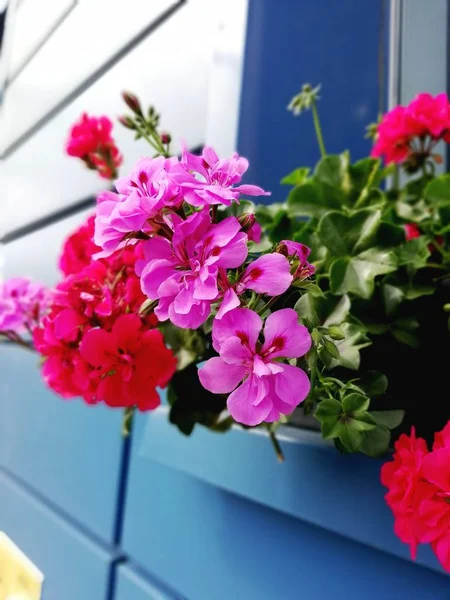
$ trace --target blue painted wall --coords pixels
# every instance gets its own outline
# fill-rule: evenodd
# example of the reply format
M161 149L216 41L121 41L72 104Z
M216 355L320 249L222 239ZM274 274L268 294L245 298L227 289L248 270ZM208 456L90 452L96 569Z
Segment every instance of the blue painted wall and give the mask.
M290 99L298 93L303 83L323 84L319 106L327 151L333 154L349 148L354 160L368 154L370 142L364 139L366 125L377 120L379 87L377 74L378 64L379 29L381 22L387 23L387 18L382 19L382 0L359 1L351 0L250 0L248 22L248 31L238 145L240 153L250 158L251 165L247 179L273 192L269 201L280 201L286 197L286 188L279 185L281 177L300 165L312 166L320 158L310 113L295 117L286 109Z

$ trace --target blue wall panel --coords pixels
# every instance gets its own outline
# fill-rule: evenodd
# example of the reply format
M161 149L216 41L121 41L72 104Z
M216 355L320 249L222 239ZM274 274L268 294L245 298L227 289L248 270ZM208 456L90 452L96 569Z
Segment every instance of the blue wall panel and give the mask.
M33 497L5 475L0 472L0 527L43 573L45 578L43 600L108 600L110 572L114 557L104 549L95 544Z
M127 565L123 565L118 569L116 589L114 600L184 600L182 597L174 592L170 592L162 589L161 585L151 583L145 575L140 572L136 572L133 568Z
M349 148L354 159L367 155L370 148L370 142L364 139L366 125L377 120L379 84L377 80L379 28L381 22L387 23L381 12L382 0L361 1L349 0L332 1L328 0L250 0L248 20L248 33L243 83L238 146L241 153L251 160L247 179L273 192L270 202L285 199L286 191L278 183L281 177L300 165L313 165L320 158L310 113L295 118L286 108L290 100L300 89L303 83L323 84L319 106L327 152L335 153Z
M123 443L121 432L122 411L114 411L103 406L94 407L86 405L80 399L64 400L52 393L43 382L38 367L38 355L7 344L0 344L0 465L28 484L61 510L106 542L112 543L116 525L117 497L120 478ZM86 213L82 213L26 236L5 246L5 273L7 277L23 275L53 286L58 280L57 261L63 239L84 220Z
M133 441L126 509L123 547L132 560L191 600L257 598L263 600L305 598L309 600L323 600L332 590L333 598L349 600L388 598L442 599L450 597L450 578L442 574L431 552L423 552L419 558L425 567L397 557L408 553L392 533L392 520L383 500L384 491L379 482L379 462L359 457L341 457L331 448L310 441L302 443L294 438L284 444L286 464L278 465L266 436L236 430L223 436L198 429L190 439L183 438L167 424L162 411L149 417L139 415Z

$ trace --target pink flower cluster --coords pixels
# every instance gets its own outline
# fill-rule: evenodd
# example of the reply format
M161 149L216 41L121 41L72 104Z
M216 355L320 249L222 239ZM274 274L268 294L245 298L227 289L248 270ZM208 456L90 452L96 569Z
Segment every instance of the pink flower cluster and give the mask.
M388 489L386 500L395 517L395 532L402 541L410 545L412 558L416 557L418 543L431 543L432 548L445 570L450 572L450 421L443 430L436 434L432 451L428 450L425 440L416 438L414 428L410 436L402 435L396 443L395 448L394 460L383 465L381 473L381 481Z
M230 393L227 403L228 410L236 421L252 426L265 422L279 421L281 415L289 415L307 396L310 389L310 383L306 374L301 368L280 362L281 359L302 357L311 347L311 339L307 328L298 323L298 315L294 310L289 308L276 311L267 317L263 328L263 321L257 313L247 308L237 308L227 313L221 320L216 319L213 324L213 346L220 356L209 359L199 371L200 380L203 386L214 393ZM264 341L259 340L263 329Z
M25 333L32 333L35 328L40 326L42 320L49 309L52 301L52 293L49 289L42 285L31 281L25 278L14 278L0 284L0 333L8 337L13 338L21 335Z
M104 260L91 260L89 253L99 250L92 241L94 222L91 218L66 241L60 263L67 276L56 288L51 309L42 326L34 332L35 347L45 358L42 368L43 377L51 388L65 398L80 396L89 404L103 402L112 407L136 406L141 410L154 409L160 402L156 387L165 387L175 371L176 361L171 351L165 346L162 334L155 328L158 319L152 314L142 318L138 314L145 297L141 290L135 271L136 260L142 257L141 246L130 246L119 250Z
M261 317L247 306L252 302L264 313L264 301L269 305L286 292L294 281L310 276L315 270L307 261L309 249L299 243L284 241L272 252L248 262L248 241L261 239L253 215L225 216L217 208L239 202L241 195L266 195L263 189L253 185L240 185L241 179L248 167L248 160L235 154L228 160L220 159L212 148L207 147L199 157L184 150L181 159L160 157L141 159L129 177L119 179L116 184L118 193L106 192L98 197L94 242L103 249L97 256L105 257L118 250L136 243L142 243L144 255L136 264L142 290L148 299L155 301L155 313L160 321L170 320L176 327L194 329L199 328L213 315L213 346L221 356L210 360L200 372L201 384L214 393L229 393L228 408L237 421L250 425L276 420L283 414L289 414L309 393L309 381L301 368L281 363L281 359L294 359L306 353L311 342L308 331L298 324L298 317L292 309L277 311L268 317L264 330L265 342L257 341L264 324ZM299 337L296 341L291 340L292 333Z
M410 163L411 168L420 167L425 159L432 155L432 151L437 142L442 139L448 144L450 140L450 105L447 95L442 93L434 97L427 93L419 93L409 105L405 106L399 105L384 115L377 128L377 135L375 144L372 150L372 157L384 157L386 163ZM435 161L439 161L440 157L434 156Z
M101 177L108 179L114 179L117 175L117 169L124 160L120 153L111 134L113 125L110 119L105 116L99 117L89 117L85 112L78 122L74 124L70 131L69 138L66 144L66 151L69 156L77 157L84 161L88 168L97 170Z

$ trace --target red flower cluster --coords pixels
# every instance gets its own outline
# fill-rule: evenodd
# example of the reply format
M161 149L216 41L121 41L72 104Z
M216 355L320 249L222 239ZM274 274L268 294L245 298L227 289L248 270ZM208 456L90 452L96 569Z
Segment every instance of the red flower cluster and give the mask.
M445 428L435 435L435 440L432 452L428 450L425 440L416 438L414 428L410 436L402 435L396 443L394 460L382 466L381 481L389 490L385 498L395 517L395 532L402 541L410 545L412 557L415 559L418 543L430 543L437 557L445 570L450 572L450 420Z
M160 404L156 388L166 386L175 370L176 361L171 351L165 346L162 334L156 329L157 319L153 314L143 317L138 316L140 307L146 298L140 288L139 279L135 273L135 262L142 257L140 245L124 247L105 259L91 261L88 253L98 251L92 240L94 224L92 217L66 241L60 263L67 276L56 288L52 307L41 328L34 332L35 348L45 357L41 372L47 384L60 395L67 398L81 396L89 404L104 402L111 407L136 406L141 410L153 409Z
M93 238L95 227L95 214L88 218L86 222L82 225L71 235L67 238L63 245L62 253L59 260L59 267L65 276L80 272L85 267L91 263L93 255L101 250L94 242Z
M399 105L384 115L377 128L376 142L372 151L372 156L385 158L386 163L404 163L408 171L413 172L421 167L431 155L437 163L441 157L432 154L432 150L439 140L443 139L446 143L450 143L450 105L447 95L442 93L434 97L426 93L420 93L407 107Z
M66 145L66 151L69 156L77 157L83 160L88 168L97 170L101 177L108 179L114 179L117 175L117 169L123 161L123 158L119 151L111 134L113 125L110 119L105 116L99 117L89 117L85 112L78 122L71 128L69 138Z

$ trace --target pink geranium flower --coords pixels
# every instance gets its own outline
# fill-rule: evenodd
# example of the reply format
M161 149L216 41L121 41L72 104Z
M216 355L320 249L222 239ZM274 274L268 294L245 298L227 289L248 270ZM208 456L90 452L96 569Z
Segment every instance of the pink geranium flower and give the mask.
M249 426L257 425L264 421L269 422L278 420L282 414L290 414L308 395L310 387L309 379L302 369L279 361L280 358L297 358L304 355L311 347L311 340L308 330L298 323L297 313L292 309L284 309L271 314L266 320L263 331L264 342L258 341L264 324L261 318L256 312L246 308L238 308L229 312L220 320L215 320L213 326L213 346L220 356L210 359L199 371L200 381L205 388L214 393L223 394L230 393L227 404L228 409L235 420Z
M160 300L154 311L160 321L170 320L179 327L196 329L209 317L211 304L219 298L218 279L219 268L236 268L242 265L247 256L247 236L241 230L241 226L235 217L230 217L217 224L211 224L209 212L205 210L192 215L175 226L172 241L157 235L144 243L145 258L138 266L141 273L141 284L143 292L152 300Z
M262 256L249 264L234 284L230 284L225 273L221 273L221 283L224 294L223 300L217 314L217 318L222 318L224 314L240 305L240 301L239 296L247 290L251 290L261 294L266 294L273 297L285 293L294 279L290 272L290 266L288 260L280 254L276 253L270 253Z
M152 159L146 158L140 159L129 176L117 180L116 185L119 194L108 191L100 194L97 199L97 209L95 223L94 242L104 250L95 256L105 256L128 243L135 243L131 234L137 235L141 230L150 233L158 226L152 225L148 222L158 215L164 207L177 208L183 201L179 186L172 180L171 171L179 166L176 157L168 159L161 157Z
M220 159L212 147L208 146L204 148L201 156L196 156L184 150L181 162L185 170L179 170L174 173L174 178L181 187L185 201L193 206L202 207L206 205L213 205L222 204L229 206L233 201L238 202L241 195L257 196L271 194L254 185L244 185L236 186L241 180L249 165L248 160L234 153L230 159Z
M307 260L311 252L311 249L305 245L301 243L288 240L282 240L277 246L276 251L279 252L288 258L292 264L293 268L292 272L294 280L300 281L312 276L315 272L315 266L309 263Z
M0 332L11 332L18 335L25 333L26 331L31 332L41 324L43 318L49 309L52 301L52 292L44 286L33 282L26 278L13 278L1 284L0 285Z

